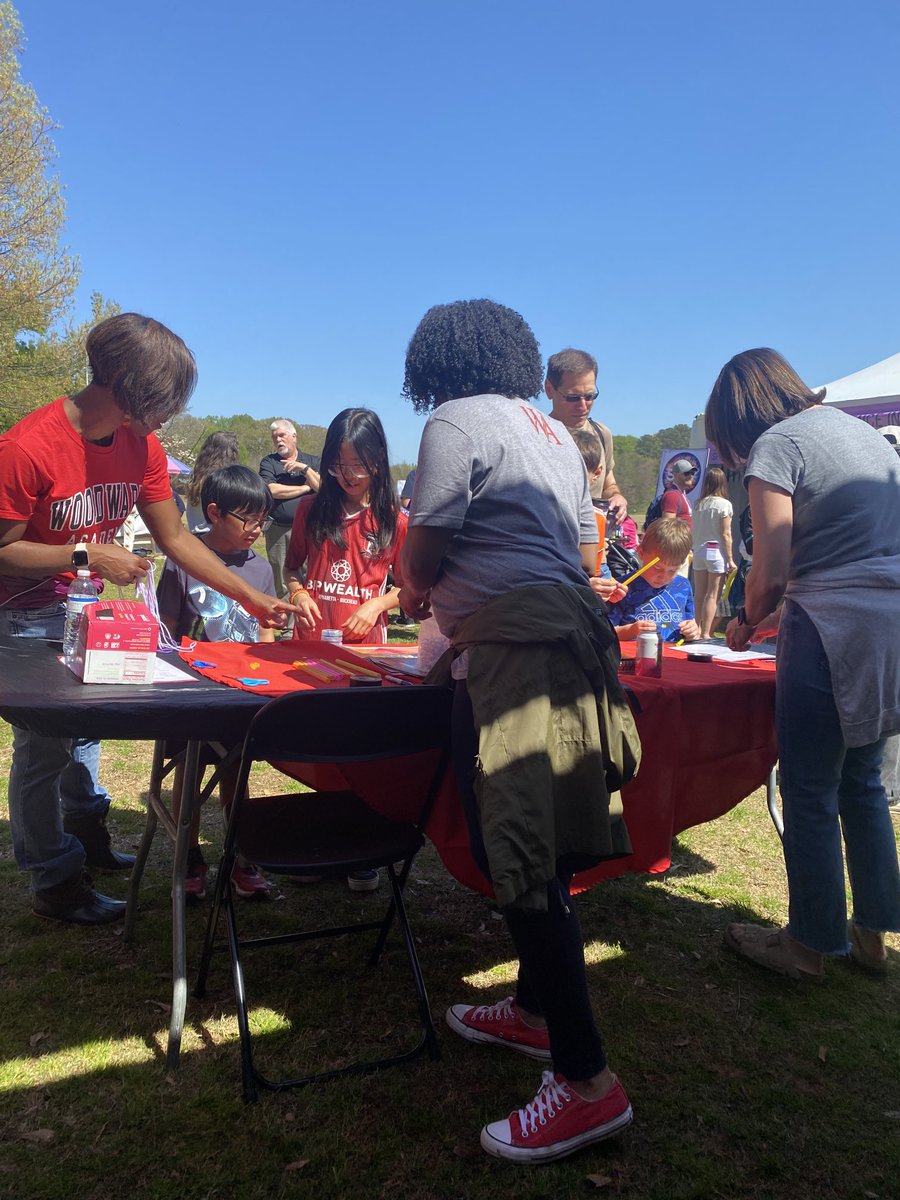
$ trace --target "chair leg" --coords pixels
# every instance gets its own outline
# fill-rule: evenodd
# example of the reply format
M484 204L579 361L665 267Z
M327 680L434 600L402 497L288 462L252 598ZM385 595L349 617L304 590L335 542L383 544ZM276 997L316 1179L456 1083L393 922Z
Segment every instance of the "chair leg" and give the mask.
M409 923L400 887L393 873L393 869L389 867L389 875L394 895L394 905L402 932L415 983L420 1019L425 1038L425 1042L429 1057L433 1060L440 1060L440 1049L435 1032L424 977L422 973L412 932Z
M234 906L234 897L229 883L224 902L225 917L232 964L232 973L237 1012L241 1053L242 1085L243 1100L247 1103L255 1102L258 1097L253 1059L252 1040L244 979L240 955L240 945Z

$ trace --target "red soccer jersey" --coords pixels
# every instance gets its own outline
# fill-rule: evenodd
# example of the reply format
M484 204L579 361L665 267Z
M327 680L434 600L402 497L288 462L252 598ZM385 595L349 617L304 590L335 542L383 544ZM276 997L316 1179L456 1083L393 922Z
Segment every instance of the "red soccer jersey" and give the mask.
M142 439L125 426L115 431L108 447L85 440L73 427L64 412L64 397L28 415L0 437L0 520L27 523L22 540L48 545L76 544L81 541L110 543L134 504L156 503L172 497L165 452L154 434ZM66 592L74 573L67 571L43 581L0 575L0 605L24 608L44 607Z
M312 635L295 624L295 637L316 637L322 628L343 629L344 623L360 605L367 600L386 593L388 569L393 569L395 584L401 585L398 561L407 530L407 516L403 513L398 513L397 528L392 544L377 559L373 554L375 527L370 508L343 521L343 530L347 546L344 550L329 541L319 547L308 538L306 527L313 496L301 500L294 518L290 543L286 557L286 567L295 571L307 563L306 587L319 608L322 618ZM382 613L370 633L363 639L352 639L344 629L344 640L381 644L387 642L387 613Z

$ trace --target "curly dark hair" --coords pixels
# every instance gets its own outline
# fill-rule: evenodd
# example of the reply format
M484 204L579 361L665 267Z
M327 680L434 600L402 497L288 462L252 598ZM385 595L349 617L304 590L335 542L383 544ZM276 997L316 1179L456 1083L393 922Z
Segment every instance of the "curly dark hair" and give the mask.
M485 298L433 306L422 318L407 348L403 395L412 401L417 412L426 413L445 400L483 394L495 394L526 399L539 395L543 379L542 363L537 340L521 314Z

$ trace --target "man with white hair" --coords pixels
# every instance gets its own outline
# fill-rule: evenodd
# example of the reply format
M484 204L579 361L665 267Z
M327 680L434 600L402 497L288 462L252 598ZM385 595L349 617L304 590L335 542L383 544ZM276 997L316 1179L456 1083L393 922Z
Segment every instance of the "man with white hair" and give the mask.
M259 473L272 495L275 502L271 511L272 523L265 534L268 559L273 571L277 595L282 599L288 597L284 571L285 557L289 542L294 514L301 497L319 489L319 457L307 454L303 459L298 454L296 428L287 419L275 419L270 426L274 452L261 459Z

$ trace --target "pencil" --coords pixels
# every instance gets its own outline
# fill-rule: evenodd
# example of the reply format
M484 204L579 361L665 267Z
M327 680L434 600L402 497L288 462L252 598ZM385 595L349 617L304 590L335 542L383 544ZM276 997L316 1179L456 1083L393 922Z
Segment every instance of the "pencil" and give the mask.
M651 560L643 565L640 569L621 582L626 586L642 575L651 567L661 560L658 555Z
M377 671L340 659L335 659L334 662L336 666L348 671L352 674L361 674L381 678L381 672Z

